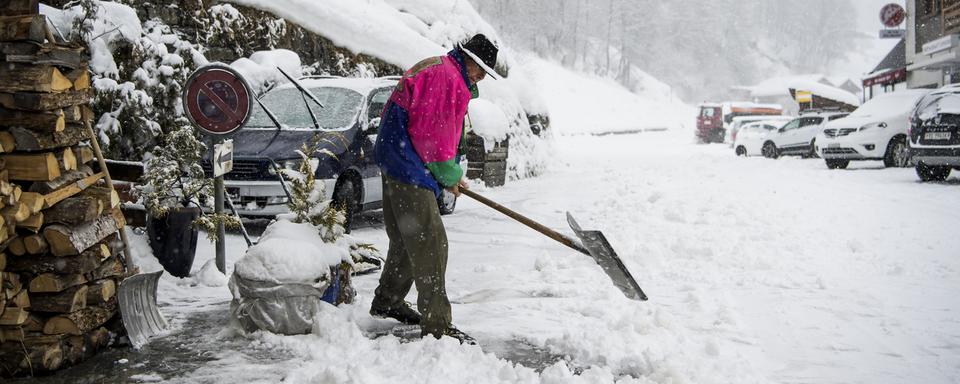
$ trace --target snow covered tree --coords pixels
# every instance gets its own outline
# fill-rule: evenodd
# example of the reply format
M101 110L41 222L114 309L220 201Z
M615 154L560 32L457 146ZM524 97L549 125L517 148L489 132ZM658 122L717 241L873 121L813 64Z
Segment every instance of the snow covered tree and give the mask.
M336 156L331 151L324 149L316 150L320 142L329 140L326 136L318 135L310 143L304 143L296 153L302 158L297 169L283 169L282 174L289 181L290 199L287 204L293 218L291 221L297 224L308 223L317 228L318 234L325 243L335 243L345 238L351 257L355 263L368 263L372 260L379 260L379 252L373 245L356 241L352 238L345 236L345 212L339 207L332 205L332 201L326 199L324 184L316 182L315 175L320 160L312 156L321 153L327 156ZM348 270L353 267L349 265L343 265Z

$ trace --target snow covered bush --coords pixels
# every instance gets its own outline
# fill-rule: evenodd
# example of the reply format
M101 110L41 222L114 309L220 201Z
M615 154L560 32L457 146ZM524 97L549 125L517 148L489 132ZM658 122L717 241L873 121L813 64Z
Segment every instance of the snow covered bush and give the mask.
M355 293L350 280L350 274L368 272L382 266L382 260L377 249L369 244L363 243L344 233L344 213L332 206L330 200L325 200L323 183L315 182L315 174L319 159L311 157L315 143L303 145L298 152L302 159L298 169L283 169L283 176L290 181L291 199L288 204L291 212L280 215L265 230L258 243L248 249L243 258L236 263L229 285L234 298L231 306L234 318L245 331L263 330L284 334L301 334L311 332L314 316L324 302L331 304L352 303Z

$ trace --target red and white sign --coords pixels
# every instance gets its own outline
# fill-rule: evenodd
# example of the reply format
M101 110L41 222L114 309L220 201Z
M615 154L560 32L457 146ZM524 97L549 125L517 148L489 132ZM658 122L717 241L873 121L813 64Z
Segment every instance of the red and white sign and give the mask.
M242 127L250 117L252 108L253 94L246 82L236 71L224 64L212 64L197 69L188 79L184 86L184 93L183 97L184 109L190 121L204 133L218 136L227 135Z
M883 7L880 12L880 19L884 26L891 28L895 28L904 22L906 15L904 8L900 4L890 3Z

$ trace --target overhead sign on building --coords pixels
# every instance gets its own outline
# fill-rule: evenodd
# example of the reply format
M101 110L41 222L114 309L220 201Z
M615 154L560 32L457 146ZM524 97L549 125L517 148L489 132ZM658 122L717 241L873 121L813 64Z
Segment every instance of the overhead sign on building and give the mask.
M927 55L950 49L957 45L960 35L954 34L945 36L922 45L922 53Z
M808 91L797 90L795 93L795 98L798 103L805 103L812 102L812 92Z

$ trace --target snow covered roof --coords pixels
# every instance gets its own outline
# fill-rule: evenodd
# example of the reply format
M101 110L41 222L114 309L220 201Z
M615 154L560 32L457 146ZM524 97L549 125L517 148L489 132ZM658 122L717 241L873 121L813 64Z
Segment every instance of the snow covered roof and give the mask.
M812 81L807 81L800 80L789 83L790 89L808 91L818 96L850 105L855 106L860 106L860 99L855 95L842 89L832 86Z
M784 76L771 78L752 86L740 86L735 88L749 91L751 97L762 97L791 96L791 89L804 90L825 98L856 106L860 104L859 97L852 93L838 87L843 85L848 79L844 80L841 84L834 85L828 78L821 74L808 74L806 75Z
M259 9L275 14L329 39L335 44L346 48L355 53L369 54L402 68L409 68L424 58L444 54L455 43L481 32L494 41L499 41L496 32L475 10L468 2L456 0L388 0L366 1L304 0L228 0L229 2Z
M795 82L825 82L827 81L823 75L819 74L810 74L806 75L784 76L770 78L759 83L753 86L744 86L738 88L750 91L752 97L789 96L789 90Z

